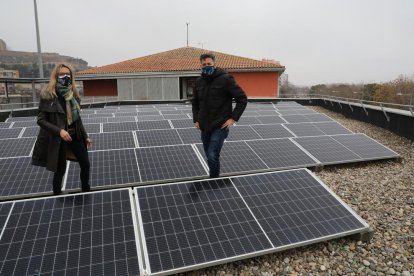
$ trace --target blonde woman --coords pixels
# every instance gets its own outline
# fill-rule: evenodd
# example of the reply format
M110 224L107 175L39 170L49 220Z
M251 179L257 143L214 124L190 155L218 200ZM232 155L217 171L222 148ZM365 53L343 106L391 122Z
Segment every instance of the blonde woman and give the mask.
M32 159L32 165L47 167L46 168L54 173L53 182L53 193L56 195L61 194L62 180L66 170L66 160L69 159L78 162L81 168L80 177L82 185L82 191L90 191L89 181L90 165L87 148L91 146L91 141L86 132L80 116L80 98L75 86L75 82L72 71L67 65L60 64L55 67L52 73L47 87L41 93L37 121L40 129L34 149Z

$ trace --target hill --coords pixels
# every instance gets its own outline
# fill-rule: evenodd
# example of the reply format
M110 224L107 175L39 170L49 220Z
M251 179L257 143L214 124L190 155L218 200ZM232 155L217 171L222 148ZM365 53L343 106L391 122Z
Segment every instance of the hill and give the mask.
M20 78L31 78L39 76L38 63L38 58L36 52L32 52L12 51L8 50L4 42L0 48L0 68L8 69L13 70L19 70ZM43 65L44 73L45 77L48 77L56 64L62 63L66 64L71 67L75 71L79 71L84 70L89 68L88 64L85 60L68 56L64 56L57 53L42 53Z

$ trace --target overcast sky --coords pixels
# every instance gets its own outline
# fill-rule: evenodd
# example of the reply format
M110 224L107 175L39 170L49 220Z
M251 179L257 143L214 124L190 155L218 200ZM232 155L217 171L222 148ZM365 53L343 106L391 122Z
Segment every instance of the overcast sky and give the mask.
M189 42L191 46L257 59L267 58L278 60L285 66L290 82L297 85L311 85L323 83L354 83L385 82L396 78L401 74L414 77L414 0L249 0L81 0L37 0L42 52L52 52L84 59L92 66L99 66L186 46L186 22L189 22ZM0 36L12 51L37 51L33 0L0 0Z

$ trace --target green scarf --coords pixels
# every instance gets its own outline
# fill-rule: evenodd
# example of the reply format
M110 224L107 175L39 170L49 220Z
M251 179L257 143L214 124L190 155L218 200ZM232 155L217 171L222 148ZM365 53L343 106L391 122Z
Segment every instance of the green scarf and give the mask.
M80 118L80 106L78 102L73 95L72 86L63 86L59 84L58 83L56 91L58 95L62 96L65 100L66 104L66 108L67 120L68 125L70 125L74 122Z

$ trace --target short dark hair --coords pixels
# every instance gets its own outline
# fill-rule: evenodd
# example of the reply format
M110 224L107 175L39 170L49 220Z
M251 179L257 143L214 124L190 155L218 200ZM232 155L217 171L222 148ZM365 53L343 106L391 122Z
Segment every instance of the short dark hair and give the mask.
M200 61L205 60L203 59L211 58L214 62L215 60L215 55L212 53L203 53L205 54L201 54L200 57Z

